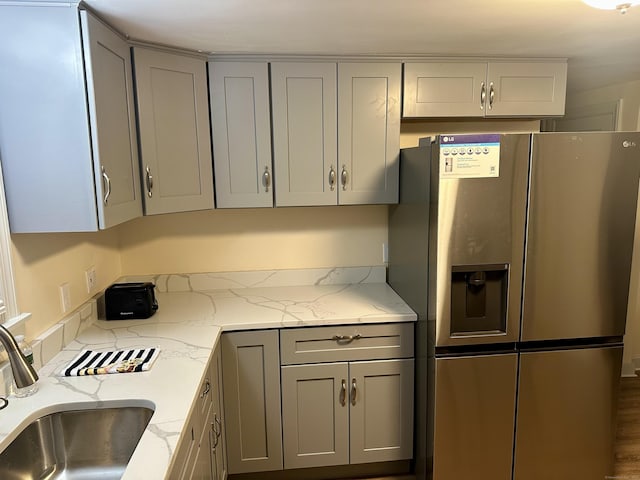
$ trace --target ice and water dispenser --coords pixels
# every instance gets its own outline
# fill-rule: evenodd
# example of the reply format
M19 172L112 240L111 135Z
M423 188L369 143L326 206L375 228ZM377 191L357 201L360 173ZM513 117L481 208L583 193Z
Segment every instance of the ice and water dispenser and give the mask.
M493 334L506 333L507 317L509 264L494 264L492 265L452 266L451 279L451 311L450 332L451 336L463 336L477 334Z

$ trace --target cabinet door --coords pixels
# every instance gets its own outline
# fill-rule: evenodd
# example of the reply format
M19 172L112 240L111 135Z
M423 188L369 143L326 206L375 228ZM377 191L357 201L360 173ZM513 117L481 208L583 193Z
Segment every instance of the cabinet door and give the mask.
M488 86L486 116L544 116L563 115L565 108L565 98L567 74L567 64L563 62L489 62L487 78Z
M226 333L221 337L223 368L223 392L225 411L225 424L228 466L229 474L278 470L283 468L282 451L279 344L277 330Z
M404 91L403 118L431 117L484 117L484 99L487 92L485 82L487 67L487 62L429 62L425 63L404 63Z
M354 362L350 363L350 453L350 464L410 459L413 457L413 435L414 359L409 359L365 362Z
M213 185L207 87L206 63L202 59L144 48L135 47L134 52L141 160L145 209L145 215L214 208Z
M90 122L94 161L94 173L99 223L99 228L104 229L142 215L142 204L140 190L131 65L130 50L126 41L86 11L80 11L87 83Z
M339 186L338 194L339 204L363 204L398 203L400 119L400 103L401 65L397 63L340 63L338 67L338 157Z
M213 415L212 422L210 426L211 441L213 478L217 480L225 480L227 476L226 444L225 437L225 419L223 405L222 378L222 359L219 345L214 353L211 368L211 374L213 381L212 385L213 397Z
M337 201L338 175L337 160L336 63L280 63L276 62L271 64L273 122L273 136L276 206L287 206L335 205Z
M283 422L284 464L286 469L349 464L348 363L329 363L322 364L287 366L282 367L282 400Z
M212 126L217 208L258 207L273 207L273 191L271 151L271 132L268 66L266 62L214 62L209 62L209 75L211 102L211 120Z

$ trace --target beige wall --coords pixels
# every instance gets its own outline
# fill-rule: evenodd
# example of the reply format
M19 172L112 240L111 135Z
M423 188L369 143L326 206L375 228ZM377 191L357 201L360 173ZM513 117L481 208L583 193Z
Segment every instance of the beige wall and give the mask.
M93 233L53 234L24 234L12 235L12 258L18 305L21 312L32 312L32 318L27 325L27 337L30 339L42 332L63 317L59 288L62 283L69 283L71 307L73 310L92 296L86 292L85 271L92 265L96 267L97 281L97 290L104 289L121 275L121 266L117 231L112 229L103 232Z
M387 206L348 206L342 207L282 208L217 210L155 216L137 219L119 227L123 274L144 274L258 270L280 268L305 268L339 266L382 265L382 244L387 241Z

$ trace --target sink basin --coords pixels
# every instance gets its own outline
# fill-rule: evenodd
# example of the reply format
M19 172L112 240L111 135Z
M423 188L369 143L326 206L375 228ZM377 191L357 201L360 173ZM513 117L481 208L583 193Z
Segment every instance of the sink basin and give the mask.
M128 406L124 407L102 408L62 411L41 416L26 426L0 455L0 479L5 480L28 480L32 479L53 480L83 480L96 479L107 480L120 479L153 413L152 409L139 406Z

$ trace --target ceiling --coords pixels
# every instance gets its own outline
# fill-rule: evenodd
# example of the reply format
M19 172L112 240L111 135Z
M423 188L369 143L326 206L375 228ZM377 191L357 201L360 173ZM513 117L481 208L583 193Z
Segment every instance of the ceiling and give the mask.
M319 54L458 55L464 56L567 57L569 61L568 90L578 91L616 83L640 79L640 6L632 7L624 16L616 11L596 10L576 0L220 0L85 0L88 4L114 26L134 39L217 53Z

